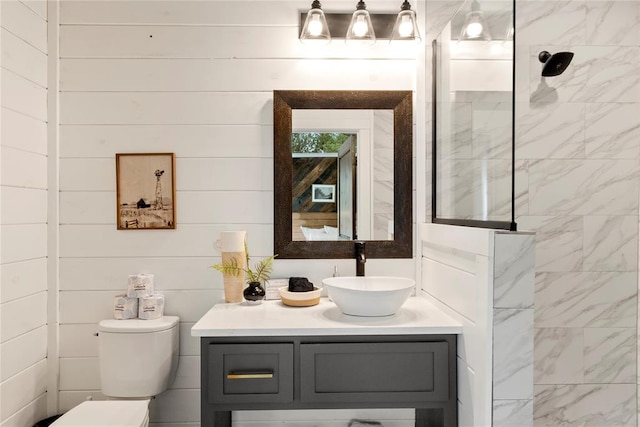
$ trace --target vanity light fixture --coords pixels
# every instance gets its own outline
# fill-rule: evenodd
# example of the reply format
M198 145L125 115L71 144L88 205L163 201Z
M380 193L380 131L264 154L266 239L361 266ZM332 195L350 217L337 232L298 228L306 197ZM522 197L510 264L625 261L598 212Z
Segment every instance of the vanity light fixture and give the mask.
M460 32L459 41L464 40L481 40L490 41L491 39L488 27L485 21L484 15L477 0L473 0L471 7L471 11L467 14L465 21Z
M371 45L375 43L376 39L375 33L369 12L366 9L365 1L361 0L357 4L356 9L353 14L348 28L345 40L346 44L360 44Z
M325 44L334 39L344 39L348 45L371 45L380 40L420 42L421 38L417 23L416 13L412 10L408 0L404 0L399 13L369 13L365 1L359 0L356 6L356 10L352 13L326 13L322 11L319 0L314 0L310 10L300 14L300 22L302 26L299 33L299 39L306 44Z
M403 40L404 41L415 41L417 44L421 39L417 23L416 12L412 10L409 1L405 0L401 6L401 11L398 13L394 27L392 31L390 42Z
M307 14L300 36L301 41L306 44L328 44L331 40L331 36L324 12L322 10L319 0L314 0L310 9Z

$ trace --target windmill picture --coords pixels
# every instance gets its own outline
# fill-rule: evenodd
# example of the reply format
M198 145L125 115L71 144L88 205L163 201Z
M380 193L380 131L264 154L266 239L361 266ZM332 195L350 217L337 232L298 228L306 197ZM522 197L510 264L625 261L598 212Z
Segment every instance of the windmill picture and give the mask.
M121 230L142 229L175 229L175 175L174 171L175 157L173 153L117 153L116 157L117 205L117 228Z

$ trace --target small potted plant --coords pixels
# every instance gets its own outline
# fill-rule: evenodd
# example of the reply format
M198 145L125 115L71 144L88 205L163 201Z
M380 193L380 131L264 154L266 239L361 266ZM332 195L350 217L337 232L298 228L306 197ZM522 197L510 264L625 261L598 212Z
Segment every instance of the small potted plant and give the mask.
M244 244L246 257L246 267L239 266L236 258L211 266L215 269L225 274L237 277L244 274L244 279L248 286L242 293L246 301L251 304L259 304L264 298L266 293L262 283L270 278L273 266L273 260L277 255L270 256L257 263L251 269L250 258L247 245L245 240Z

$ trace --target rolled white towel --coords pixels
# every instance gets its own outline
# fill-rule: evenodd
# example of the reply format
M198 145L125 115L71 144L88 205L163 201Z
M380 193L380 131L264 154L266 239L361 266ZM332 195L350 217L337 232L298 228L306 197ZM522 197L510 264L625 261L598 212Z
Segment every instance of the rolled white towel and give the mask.
M126 294L123 294L115 296L114 301L114 318L118 320L123 320L137 318L138 316L138 304L139 306L138 298L129 298Z
M165 299L163 294L155 294L150 296L141 298L139 300L138 316L140 319L147 320L157 319L162 317L164 312Z
M141 298L150 296L154 294L154 278L153 274L138 273L140 274L130 275L129 277L129 281L127 293L127 296L133 298Z

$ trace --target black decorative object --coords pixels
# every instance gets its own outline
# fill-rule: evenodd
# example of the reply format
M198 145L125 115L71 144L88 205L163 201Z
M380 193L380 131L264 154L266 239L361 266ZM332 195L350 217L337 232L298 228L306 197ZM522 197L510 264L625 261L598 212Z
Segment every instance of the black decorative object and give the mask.
M288 292L304 292L313 291L314 289L313 283L309 282L308 278L300 277L290 277L289 281Z
M265 297L266 293L260 282L250 282L248 287L244 289L243 294L246 301L251 304L259 304Z

